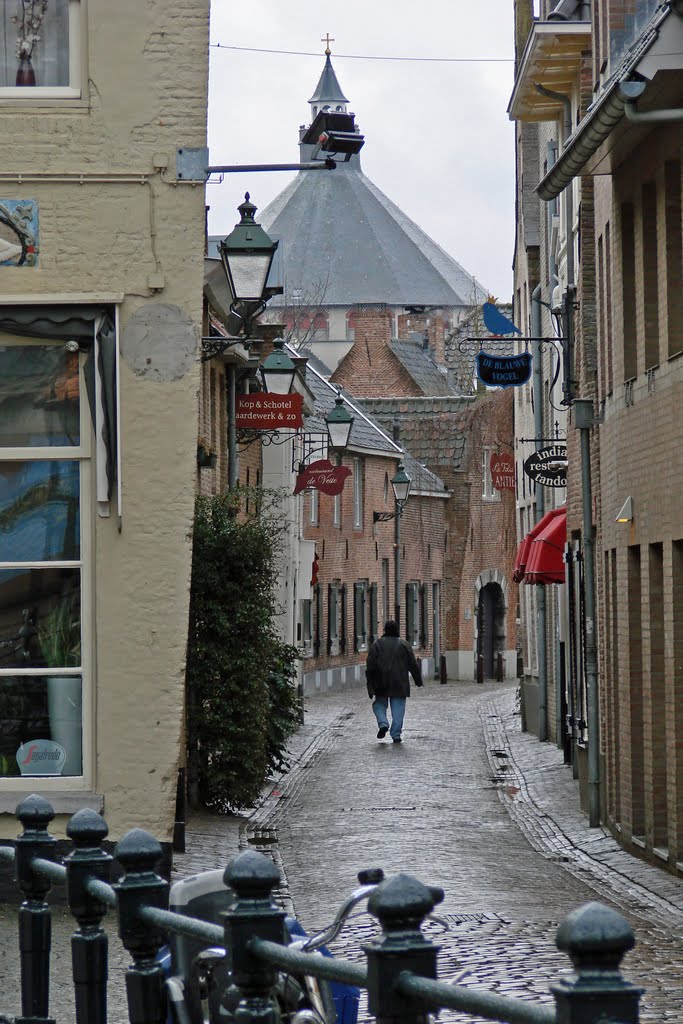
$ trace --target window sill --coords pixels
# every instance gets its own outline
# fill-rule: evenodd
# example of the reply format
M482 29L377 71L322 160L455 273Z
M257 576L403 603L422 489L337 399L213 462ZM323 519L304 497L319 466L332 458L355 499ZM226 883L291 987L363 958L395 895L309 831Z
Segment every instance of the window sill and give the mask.
M49 802L57 814L72 814L79 810L87 808L101 814L104 806L104 796L93 792L76 790L70 791L52 791L43 787L42 794ZM0 791L0 813L14 815L18 804L30 794L30 790L14 790ZM44 782L44 778L37 778L36 783Z

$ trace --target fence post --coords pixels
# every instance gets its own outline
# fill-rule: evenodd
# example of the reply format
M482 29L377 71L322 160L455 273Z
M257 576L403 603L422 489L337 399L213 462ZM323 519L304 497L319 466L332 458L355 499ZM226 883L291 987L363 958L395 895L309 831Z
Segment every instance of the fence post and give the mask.
M144 906L168 909L168 883L153 870L163 854L161 846L153 836L141 829L132 829L117 843L114 853L124 870L123 878L113 886L117 893L120 939L133 958L133 964L126 969L126 986L130 1024L164 1024L167 1012L163 968L156 960L156 954L165 942L165 934L160 927L141 921L138 911Z
M556 938L557 947L569 954L575 969L572 975L551 986L556 1002L557 1024L596 1024L607 1021L618 1021L622 1024L639 1024L639 1000L643 990L632 985L623 978L619 966L626 953L635 943L633 931L624 917L614 910L597 902L589 902L571 912L559 925Z
M16 880L25 899L19 911L19 935L21 966L21 990L22 1016L15 1019L17 1024L54 1024L54 1019L49 1017L49 982L51 939L51 912L45 898L51 887L50 880L32 871L31 862L34 857L48 860L53 859L56 841L46 830L54 815L53 807L43 797L34 794L24 799L17 807L16 814L25 831L16 839L15 854Z
M73 842L74 848L65 861L67 876L67 892L70 909L78 924L78 930L72 937L72 969L75 994L76 1024L107 1024L108 937L100 923L107 912L107 906L87 891L86 882L89 877L110 882L112 858L101 849L101 844L108 834L108 826L100 815L89 809L83 809L72 816L66 828L67 835Z
M382 940L364 946L368 962L368 1009L380 1024L427 1024L429 1015L427 1011L416 1006L393 989L401 973L408 971L426 978L436 979L436 961L439 948L422 934L421 925L424 919L445 896L442 889L425 885L407 874L400 874L380 884L368 899L368 911L379 919L383 933Z
M247 850L232 860L226 869L224 879L235 894L235 899L224 916L225 942L230 964L232 982L238 989L240 1001L234 1016L242 1024L279 1024L279 1012L272 994L278 975L278 969L256 959L248 950L249 939L255 938L286 944L284 920L285 912L276 906L272 898L272 891L280 881L280 873L272 860L257 851Z

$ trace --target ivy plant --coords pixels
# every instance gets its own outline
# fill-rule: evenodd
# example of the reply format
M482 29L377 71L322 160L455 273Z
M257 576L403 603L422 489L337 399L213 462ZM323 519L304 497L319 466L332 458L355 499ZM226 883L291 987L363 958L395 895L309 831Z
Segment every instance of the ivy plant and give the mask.
M226 813L254 805L270 772L284 768L286 742L299 723L299 701L292 681L296 673L297 650L282 643L275 632L277 560L283 534L273 491L238 488L226 494L197 498L195 510L187 669L188 715L188 764L190 801Z

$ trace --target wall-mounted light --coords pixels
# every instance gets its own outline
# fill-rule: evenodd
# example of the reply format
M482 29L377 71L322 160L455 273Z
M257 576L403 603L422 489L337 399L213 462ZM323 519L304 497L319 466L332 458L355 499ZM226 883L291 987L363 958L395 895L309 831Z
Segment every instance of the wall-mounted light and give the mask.
M634 517L633 510L633 500L632 496L628 496L615 519L615 523L623 523L632 522Z
M347 448L354 417L345 406L343 398L339 394L335 401L335 405L325 418L326 425L329 438L330 448L341 450Z
M406 472L402 462L399 462L396 475L390 481L394 495L396 508L394 512L383 512L373 511L373 523L388 521L401 516L410 493L412 481Z
M296 366L284 349L284 341L281 337L274 341L273 350L260 365L259 369L265 390L272 394L285 395L289 394L296 374Z

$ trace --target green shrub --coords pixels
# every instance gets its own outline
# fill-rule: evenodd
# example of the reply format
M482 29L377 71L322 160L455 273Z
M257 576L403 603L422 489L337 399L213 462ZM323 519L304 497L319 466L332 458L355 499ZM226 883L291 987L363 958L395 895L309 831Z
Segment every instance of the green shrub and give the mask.
M188 701L188 761L191 800L194 794L203 805L225 812L254 805L270 770L284 766L284 746L298 723L298 704L291 680L295 672L296 650L281 643L274 631L276 567L281 531L270 492L237 490L228 494L196 499L187 668ZM259 508L258 515L240 515L243 508Z

